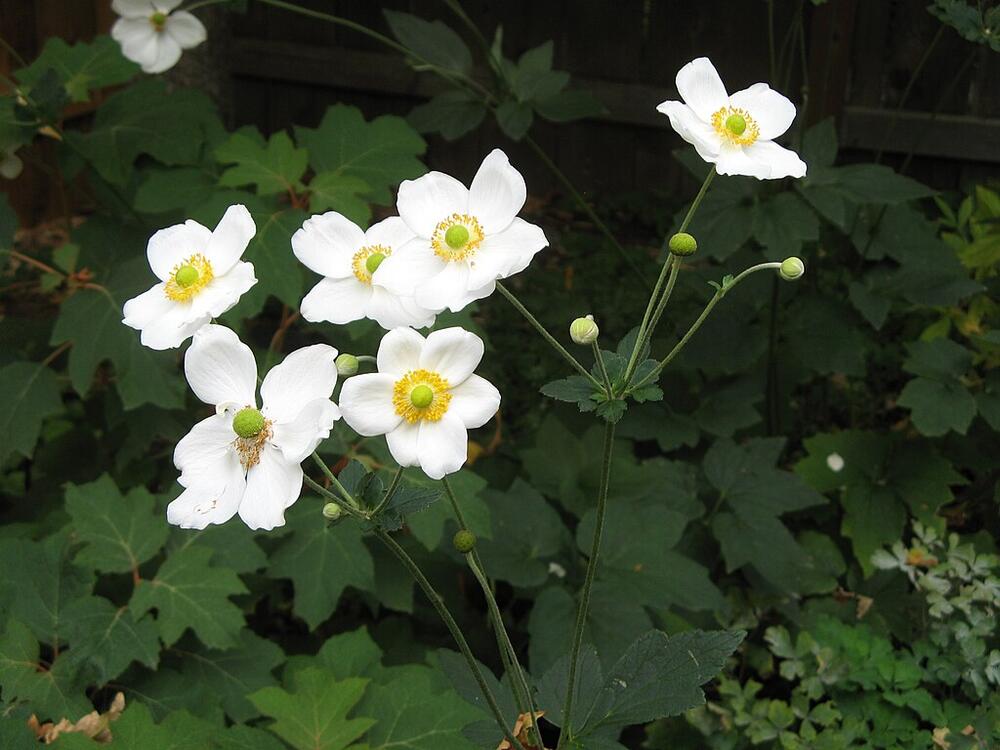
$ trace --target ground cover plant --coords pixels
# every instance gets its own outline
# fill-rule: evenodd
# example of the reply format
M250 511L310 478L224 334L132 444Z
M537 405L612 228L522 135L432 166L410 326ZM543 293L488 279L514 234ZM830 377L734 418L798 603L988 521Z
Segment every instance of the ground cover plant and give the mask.
M833 120L801 121L808 89L779 90L805 55L804 9L795 14L769 82L735 91L707 57L683 65L670 100L648 103L663 115L663 158L680 160L695 186L689 195L614 196L591 204L531 137L538 118L562 124L601 113L602 104L554 67L551 42L509 59L502 30L488 38L453 0L449 24L391 10L387 36L335 14L278 0L249 0L369 35L448 87L404 118L335 103L320 120L267 134L250 125L228 130L209 96L161 78L188 51L213 42L197 15L208 4L243 13L246 1L114 0L111 34L71 45L53 37L34 60L19 60L0 99L0 172L14 191L25 163L47 171L62 215L40 226L20 226L5 197L0 200L0 489L5 499L0 536L0 747L312 750L399 748L992 748L1000 739L998 496L1000 195L990 182L943 194L876 160L844 163ZM532 190L500 144L456 176L426 169L427 132L458 140L490 118L508 140L525 142L565 189L553 202L526 202ZM1000 10L939 0L929 10L972 51L995 50ZM104 98L89 119L69 115L100 92Z

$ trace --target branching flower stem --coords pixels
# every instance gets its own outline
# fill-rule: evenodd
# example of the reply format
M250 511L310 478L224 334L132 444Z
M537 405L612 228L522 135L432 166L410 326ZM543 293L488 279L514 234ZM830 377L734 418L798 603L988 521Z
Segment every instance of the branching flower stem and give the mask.
M596 574L605 520L615 428L614 422L606 421L605 426L602 469L596 509L596 518L591 548L577 614L569 660L567 689L562 716L562 723L557 750L561 750L572 737L572 712L575 698L577 669L590 603L591 594Z

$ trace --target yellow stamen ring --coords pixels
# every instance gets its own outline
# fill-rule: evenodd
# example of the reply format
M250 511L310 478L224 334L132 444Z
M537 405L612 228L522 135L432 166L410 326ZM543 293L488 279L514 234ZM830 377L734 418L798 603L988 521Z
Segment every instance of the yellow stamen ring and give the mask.
M721 108L712 115L712 125L718 135L725 141L737 146L748 146L752 144L758 139L760 131L759 126L746 110L726 106Z
M484 233L478 220L473 216L456 213L441 221L436 227L432 235L431 242L434 252L445 261L454 261L467 260L475 254L484 239Z
M356 252L352 259L352 269L357 279L363 283L370 284L374 272L384 259L392 253L391 249L381 245L372 245L363 247Z
M172 269L170 277L165 283L165 293L168 298L177 302L186 302L198 295L214 278L211 262L201 253L190 256Z
M423 369L417 369L407 373L395 383L393 391L393 405L397 414L410 423L423 420L430 421L439 421L447 411L452 396L449 391L449 383L437 373Z

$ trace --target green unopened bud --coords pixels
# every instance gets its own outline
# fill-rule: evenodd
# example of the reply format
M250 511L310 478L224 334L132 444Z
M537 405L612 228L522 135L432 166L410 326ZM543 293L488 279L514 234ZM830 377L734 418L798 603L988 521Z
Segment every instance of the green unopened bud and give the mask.
M453 545L456 550L463 554L470 552L474 547L476 543L476 537L471 531L463 529L457 532L453 538Z
M779 270L779 274L783 280L792 281L798 279L804 274L805 269L803 261L797 257L793 256L785 259L781 264Z
M694 236L688 233L676 233L669 239L668 246L671 253L678 256L689 256L694 254L697 250L697 242Z
M738 114L731 114L725 121L725 128L735 135L739 136L745 132L747 125L745 118Z
M420 409L427 408L432 402L434 398L434 392L429 386L422 384L415 387L410 394L410 399L413 406Z
M375 273L375 272L384 260L386 256L382 253L376 252L369 256L368 257L365 262L366 269L370 275Z
M327 520L334 521L339 519L342 515L343 511L339 505L330 501L324 505L322 509L322 514Z
M582 345L591 345L596 341L599 335L599 328L591 314L587 316L575 319L570 326L570 335L572 340L576 343Z
M179 268L174 275L174 279L178 286L182 288L186 288L196 283L199 278L199 273L197 269L189 265L184 265Z
M254 407L247 407L240 410L234 417L232 424L233 429L239 437L246 439L252 438L258 435L263 430L265 423L265 419L262 413Z
M447 245L453 249L459 249L465 246L469 239L470 235L469 230L463 225L457 224L448 228L445 234L445 241Z
M359 367L359 363L357 357L347 353L342 353L336 358L335 362L338 374L343 377L347 377L357 374Z

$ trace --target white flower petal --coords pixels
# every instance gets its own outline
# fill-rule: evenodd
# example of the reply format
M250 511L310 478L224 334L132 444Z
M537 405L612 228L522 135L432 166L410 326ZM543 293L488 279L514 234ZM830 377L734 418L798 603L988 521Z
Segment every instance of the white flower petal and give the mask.
M453 261L444 264L440 272L418 285L414 291L414 298L419 305L437 312L447 308L459 313L471 301L468 297L470 267L467 261Z
M149 0L112 0L111 6L113 11L118 15L129 18L142 18L149 26L149 18L156 9Z
M289 422L277 423L273 424L271 442L280 449L285 459L292 463L300 463L314 451L321 441L329 437L334 422L340 418L340 409L326 397L306 404L295 419Z
M691 108L682 102L672 101L666 101L657 106L658 111L668 116L672 127L684 140L693 145L701 158L711 163L715 161L721 148L721 139L710 124L700 119Z
M190 13L185 11L178 11L170 14L164 28L164 33L168 34L184 49L190 49L204 42L207 37L206 29L200 20Z
M416 237L414 233L400 217L392 216L372 225L364 232L364 245L380 245L391 250L397 249Z
M192 317L188 306L171 301L165 294L165 285L161 283L125 303L123 310L123 323L141 332L140 340L143 346L157 350L176 348L211 320L208 316Z
M418 440L421 422L410 423L402 420L397 427L386 434L387 445L393 458L399 466L404 467L419 466Z
M499 149L494 149L483 161L473 180L469 193L469 213L478 219L484 231L488 235L502 231L508 226L524 205L526 198L526 185L523 177L509 162L507 155Z
M147 0L147 5L152 5L157 11L168 14L175 8L179 6L184 0Z
M23 161L15 152L17 147L12 147L0 153L0 176L6 179L11 180L16 179L21 173L23 169Z
M469 200L469 191L463 184L451 176L438 172L430 172L415 180L406 180L399 186L397 198L397 209L400 216L413 231L422 238L429 239L438 223L455 213L463 214L467 212Z
M202 327L195 335L191 346L186 353L184 363L185 375L189 385L197 397L205 403L215 406L231 403L241 406L256 405L255 392L257 369L252 352L231 329L211 324Z
M179 481L184 487L199 486L212 486L231 466L233 460L239 463L238 456L233 446L236 435L232 427L232 418L225 414L214 414L196 424L176 445L173 456L174 464L181 474Z
M744 90L737 92L730 97L730 106L745 110L759 126L759 139L765 141L774 139L786 132L794 120L796 109L793 103L786 97L770 88L766 83L757 83Z
M467 430L458 416L447 413L437 422L423 421L420 425L417 449L421 468L427 476L433 479L440 479L459 470L467 460L468 444Z
M238 511L241 519L252 529L270 530L285 525L284 511L298 499L303 481L303 472L299 464L287 461L278 448L270 444L265 444L260 457L260 462L248 470L246 488Z
M436 255L429 242L425 239L417 238L405 244L390 255L381 263L372 278L373 283L386 288L395 293L412 297L416 289L445 269L447 263Z
M725 147L720 153L715 162L717 172L722 175L739 175L753 177L760 179L769 179L771 172L771 166L766 160L752 158L749 154L750 148L732 147Z
M229 481L208 488L200 486L187 488L176 498L167 505L167 523L187 529L203 529L212 524L221 524L227 522L236 514L245 490L245 480L241 472L229 476Z
M204 254L212 236L211 231L194 220L188 220L183 224L174 225L158 231L151 236L147 245L147 259L154 274L163 281L169 280L175 267L195 254Z
M385 334L381 340L377 354L377 366L380 373L391 375L397 378L420 366L421 353L426 339L417 332L407 327L398 327Z
M335 387L338 374L335 361L338 353L336 349L324 343L301 348L287 355L283 361L268 372L260 387L262 405L261 409L265 416L277 423L294 421L307 405L318 399L329 399Z
M191 315L206 316L217 318L236 305L240 298L245 293L257 283L254 267L252 263L240 261L224 275L216 277L190 301Z
M342 386L339 405L344 419L353 430L363 436L375 436L385 434L397 428L403 419L397 414L392 402L393 388L397 378L390 374L378 373L368 373L353 376L347 379Z
M374 320L383 328L389 330L399 327L425 328L434 324L435 314L422 308L411 298L394 294L378 286L372 286L371 291L371 296L367 306L367 317Z
M156 31L149 21L148 16L138 17L127 16L118 19L111 28L111 36L121 45L123 56L145 68L155 63L157 54Z
M541 227L515 217L506 229L496 234L487 235L470 264L468 287L481 287L497 279L506 278L525 269L537 253L549 244Z
M156 55L152 63L142 65L143 71L150 74L162 73L174 66L180 58L182 51L180 44L170 36L165 33L157 32L155 36Z
M365 233L355 224L337 212L332 211L320 215L314 216L304 222L302 227L292 236L292 249L297 259L312 270L328 278L342 278L353 277L352 262L354 254L365 244Z
M419 367L437 373L449 382L450 388L455 388L469 377L480 363L484 352L484 344L481 338L460 327L453 327L429 333L423 348L420 359Z
M372 287L360 281L352 275L348 278L324 278L306 294L300 305L300 311L304 319L311 322L329 322L340 325L364 318L373 292Z
M203 252L212 264L213 272L216 276L225 274L239 261L256 232L256 226L247 208L239 203L228 208L214 230Z
M683 100L702 121L710 122L712 114L728 104L729 98L724 85L717 71L708 58L700 57L683 66L676 76L676 86Z
M488 381L476 374L472 374L460 384L449 389L452 397L448 407L448 414L454 414L461 419L466 428L476 428L485 424L497 413L501 400L500 392Z
M801 178L807 174L807 165L795 152L782 147L771 141L758 141L743 150L749 159L768 167L767 179L779 179L785 177Z

